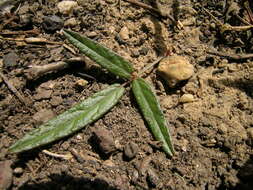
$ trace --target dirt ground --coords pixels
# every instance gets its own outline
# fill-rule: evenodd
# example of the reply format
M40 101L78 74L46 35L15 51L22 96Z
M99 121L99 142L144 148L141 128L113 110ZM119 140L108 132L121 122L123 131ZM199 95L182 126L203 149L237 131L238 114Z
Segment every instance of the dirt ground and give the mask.
M17 190L38 189L73 190L71 189L104 190L118 189L123 190L134 189L203 190L216 190L235 189L246 190L253 189L253 156L252 152L253 140L253 65L252 58L237 57L233 55L248 54L253 51L253 29L223 31L218 21L235 26L247 26L253 23L244 3L252 1L226 0L175 0L155 2L146 0L142 2L154 7L158 5L159 10L168 14L183 24L183 28L177 27L175 22L154 12L122 0L118 3L114 0L76 0L78 6L68 13L61 13L57 5L60 0L30 0L17 3L4 13L0 13L0 71L18 91L24 99L25 105L9 90L4 80L0 77L0 161L12 160L13 180L10 189ZM154 61L167 52L187 57L194 66L194 74L188 81L184 81L173 88L169 87L157 73L155 68L144 76L153 85L169 125L176 153L173 158L168 158L154 139L143 120L129 87L119 103L102 118L73 135L46 146L16 155L7 155L7 148L30 131L49 119L63 112L80 101L111 84L123 82L90 61L86 60L88 66L73 67L44 75L34 80L28 80L26 73L30 65L44 65L61 61L80 55L77 50L68 42L60 32L61 28L67 28L85 35L111 49L131 62L137 71ZM115 142L116 150L109 154L105 154L104 150L99 148L96 135L101 130L106 132L110 142ZM14 40L29 37L39 37L55 43L30 43ZM180 97L185 93L194 95L194 102L179 103ZM63 155L73 155L73 159L64 159L46 154L43 150ZM69 46L64 46L60 43L64 42ZM253 10L251 3L248 8Z

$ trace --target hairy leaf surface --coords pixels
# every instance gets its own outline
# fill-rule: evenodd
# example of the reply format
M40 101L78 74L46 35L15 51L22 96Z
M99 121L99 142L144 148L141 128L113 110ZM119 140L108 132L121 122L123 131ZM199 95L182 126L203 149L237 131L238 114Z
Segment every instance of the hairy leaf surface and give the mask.
M144 80L140 78L134 80L132 84L133 92L141 111L156 140L161 141L163 144L163 148L166 153L171 157L174 153L173 145L172 144L171 139L165 118L158 102L155 95L152 90L149 84Z
M115 53L109 49L88 38L77 33L69 30L64 30L64 34L69 41L75 46L83 53L91 59L105 68L110 72L122 78L130 79L131 78L131 74L133 71L132 65L120 56Z
M55 118L43 124L38 128L29 133L19 140L13 145L9 148L9 152L12 153L22 152L39 146L44 145L69 135L73 133L96 120L104 114L109 110L117 103L124 92L124 88L116 84L109 87L93 95L87 99L61 114Z

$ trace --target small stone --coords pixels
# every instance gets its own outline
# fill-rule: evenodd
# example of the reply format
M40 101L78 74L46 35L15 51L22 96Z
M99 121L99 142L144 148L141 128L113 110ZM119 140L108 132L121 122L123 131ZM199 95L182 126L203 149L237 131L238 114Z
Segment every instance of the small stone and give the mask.
M185 94L181 96L179 100L180 103L189 103L195 101L194 98L195 97L191 94Z
M100 127L97 127L93 129L94 136L95 134L96 141L98 144L101 151L105 154L109 154L117 150L116 149L116 148L114 139L112 134L111 131L108 130L104 128Z
M51 110L46 109L42 109L33 115L33 119L39 123L40 124L41 124L55 117L55 113Z
M127 144L126 145L124 148L124 154L126 158L130 160L134 158L138 152L139 150L138 145L137 145L133 142L131 142Z
M21 175L23 173L23 169L20 167L18 167L14 169L13 173L17 175Z
M211 28L215 30L216 28L216 24L212 22L210 25L210 29Z
M11 186L12 182L13 174L12 170L10 166L11 166L11 161L9 160L5 161L1 161L0 164L0 190L6 190Z
M3 64L5 68L8 68L17 66L18 59L18 55L14 52L11 52L3 56Z
M78 6L77 2L73 1L65 0L67 1L62 1L57 4L57 6L59 10L60 13L64 14L68 15L66 14L71 14L74 8L76 8Z
M189 63L189 61L185 58L181 56L174 55L163 59L159 64L158 68L158 72L164 79L168 83L170 87L174 87L178 82L189 79L194 73L194 69L193 65Z
M79 87L83 88L84 87L88 84L88 81L84 79L81 79L76 81L76 86Z
M46 16L43 18L43 22L42 25L45 30L49 32L55 32L56 30L60 30L63 26L63 20L59 17L54 15L52 16Z
M78 23L76 19L77 18L71 18L69 19L64 22L64 26L68 27L67 26L69 27L73 27L77 25Z
M84 138L79 134L76 136L76 139L80 141L81 140Z
M218 132L221 134L226 134L228 131L228 126L227 128L226 124L222 123L219 125L218 126Z
M90 31L92 32L88 32L86 35L88 36L86 37L93 38L97 36L97 33L94 31Z
M119 35L119 37L123 40L128 40L129 38L129 31L127 27L125 26L120 30Z

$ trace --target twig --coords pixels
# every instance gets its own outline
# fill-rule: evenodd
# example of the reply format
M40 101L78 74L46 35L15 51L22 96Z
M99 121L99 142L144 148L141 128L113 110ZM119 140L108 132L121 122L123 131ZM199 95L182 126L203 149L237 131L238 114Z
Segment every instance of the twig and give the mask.
M77 74L83 77L85 77L89 79L96 80L94 81L98 80L94 77L90 75L84 73L78 72Z
M43 150L42 152L50 156L63 159L68 160L72 159L73 157L71 153L69 153L64 155L50 152L51 151Z
M5 21L4 22L1 26L0 24L0 31L7 25L11 23L11 22L17 18L19 18L15 15L15 13L16 15L19 10L21 5L20 3L18 7L13 14L9 14L11 15L9 19ZM17 3L19 1L14 2L16 1L9 2L11 1L6 1L2 0L1 2L0 0L0 12L2 7L3 7L8 3L13 3L13 2Z
M227 24L224 24L215 17L211 12L204 8L203 9L211 18L215 20L216 24L220 27L220 32L223 33L226 31L241 31L248 30L253 28L253 25L241 26L230 26L232 25L225 23Z
M39 66L41 65L36 65L30 66L30 68L25 71L25 74L29 80L34 80L46 74L47 73L62 70L69 67L73 64L81 63L85 63L84 59L81 57L75 57L77 58L72 58L64 61L60 61L58 62L45 65Z
M170 20L174 22L179 29L183 28L183 26L181 22L179 21L177 21L170 15L162 12L158 9L154 8L151 6L144 3L140 2L136 0L125 0L125 1L133 4L148 10L152 12L154 12L158 14L163 17L169 18Z
M248 15L251 23L253 23L253 14L250 7L249 2L250 1L245 1L244 5L246 9Z
M37 29L31 29L33 30L21 31L2 31L0 34L3 35L15 35L30 34L39 34L39 30Z
M219 52L215 50L207 50L207 53L219 56L225 57L230 59L239 60L253 58L253 53L249 54L231 54L223 52Z
M79 153L73 148L74 149L70 149L70 151L72 154L76 159L79 163L84 163L85 161Z
M242 22L247 25L250 25L250 23L241 17L237 14L234 15Z
M13 85L9 82L7 78L4 74L0 72L0 76L3 80L11 92L15 94L14 95L19 99L19 101L25 105L27 105L27 103L24 98Z
M0 35L0 39L4 40L15 41L20 41L33 44L43 43L44 44L50 44L61 45L64 43L58 42L50 41L44 38L31 37L27 38L5 38L1 36Z
M66 44L64 42L63 47L65 48L75 55L76 54L77 54L75 50Z
M145 74L146 71L153 67L161 61L164 57L163 55L162 57L160 57L155 61L151 63L150 63L143 68L141 70L138 74L139 78L140 77Z
M158 9L156 9L151 6L141 2L134 0L125 0L125 1L136 5L143 8L148 10L153 11L160 14Z

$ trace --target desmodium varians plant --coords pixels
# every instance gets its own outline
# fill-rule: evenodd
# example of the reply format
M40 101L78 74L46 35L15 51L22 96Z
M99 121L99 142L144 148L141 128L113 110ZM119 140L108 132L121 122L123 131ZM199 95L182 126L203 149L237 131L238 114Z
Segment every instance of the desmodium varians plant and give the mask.
M109 49L86 37L82 36L75 32L68 30L64 30L63 32L67 39L83 53L91 59L112 73L123 79L127 80L128 83L131 83L133 93L145 120L156 140L162 142L163 149L168 156L173 156L174 151L166 121L156 97L149 84L143 79L139 77L134 70L131 64L120 56L116 54ZM97 93L51 120L43 124L39 127L26 135L9 148L9 153L17 153L21 152L50 143L64 137L74 133L87 125L95 121L107 112L119 101L125 90L124 85L115 84Z

